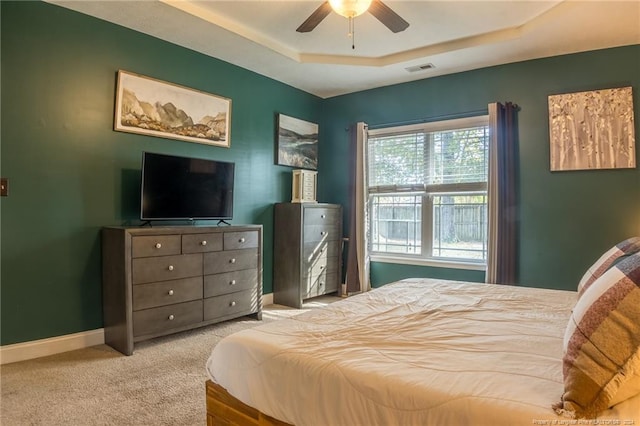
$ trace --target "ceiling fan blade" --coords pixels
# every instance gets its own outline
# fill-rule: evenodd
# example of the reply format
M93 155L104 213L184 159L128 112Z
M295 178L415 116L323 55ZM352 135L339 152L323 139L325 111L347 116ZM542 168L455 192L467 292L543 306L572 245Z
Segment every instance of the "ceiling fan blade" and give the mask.
M302 33L312 31L323 19L331 13L332 9L329 1L326 1L314 11L295 31Z
M373 0L373 1L368 10L376 18L393 32L397 33L405 30L410 24L379 0Z

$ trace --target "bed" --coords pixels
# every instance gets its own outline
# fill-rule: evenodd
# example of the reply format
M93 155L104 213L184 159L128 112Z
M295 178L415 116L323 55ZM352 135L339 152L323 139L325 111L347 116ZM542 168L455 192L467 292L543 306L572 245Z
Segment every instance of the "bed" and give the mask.
M600 413L595 421L581 423L556 413L551 407L563 394L563 337L577 299L577 292L430 279L407 279L306 312L291 318L265 324L228 336L215 346L206 365L210 380L206 383L208 424L303 425L461 425L600 424L640 425L640 393Z

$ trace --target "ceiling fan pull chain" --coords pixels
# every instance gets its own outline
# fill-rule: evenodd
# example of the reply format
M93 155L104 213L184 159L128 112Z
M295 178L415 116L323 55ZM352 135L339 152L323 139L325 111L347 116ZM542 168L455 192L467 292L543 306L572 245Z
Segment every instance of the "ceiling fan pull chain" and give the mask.
M348 34L352 41L352 49L355 49L355 25L353 16L348 18L349 24L349 32Z

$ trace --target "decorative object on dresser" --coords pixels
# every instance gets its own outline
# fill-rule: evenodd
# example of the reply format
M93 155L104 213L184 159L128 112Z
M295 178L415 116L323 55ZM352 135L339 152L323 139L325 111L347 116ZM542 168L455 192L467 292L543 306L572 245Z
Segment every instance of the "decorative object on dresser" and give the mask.
M136 342L252 314L260 321L262 314L262 225L243 226L214 227L182 226L145 228L139 227L104 227L102 232L103 282L103 306L105 343L127 355L131 355Z
M302 203L307 202L316 203L317 185L317 172L306 170L294 170L292 177L292 203Z
M320 203L276 203L275 208L274 249L274 303L301 308L303 300L338 291L340 287L341 268L342 222L342 209L341 205Z

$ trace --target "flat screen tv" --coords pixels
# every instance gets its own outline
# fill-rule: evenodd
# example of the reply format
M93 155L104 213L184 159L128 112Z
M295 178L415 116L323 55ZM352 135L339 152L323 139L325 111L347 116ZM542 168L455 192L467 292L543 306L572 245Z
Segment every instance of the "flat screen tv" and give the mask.
M141 219L145 221L162 220L228 220L233 218L234 163L218 161L207 159L143 152L141 188Z

